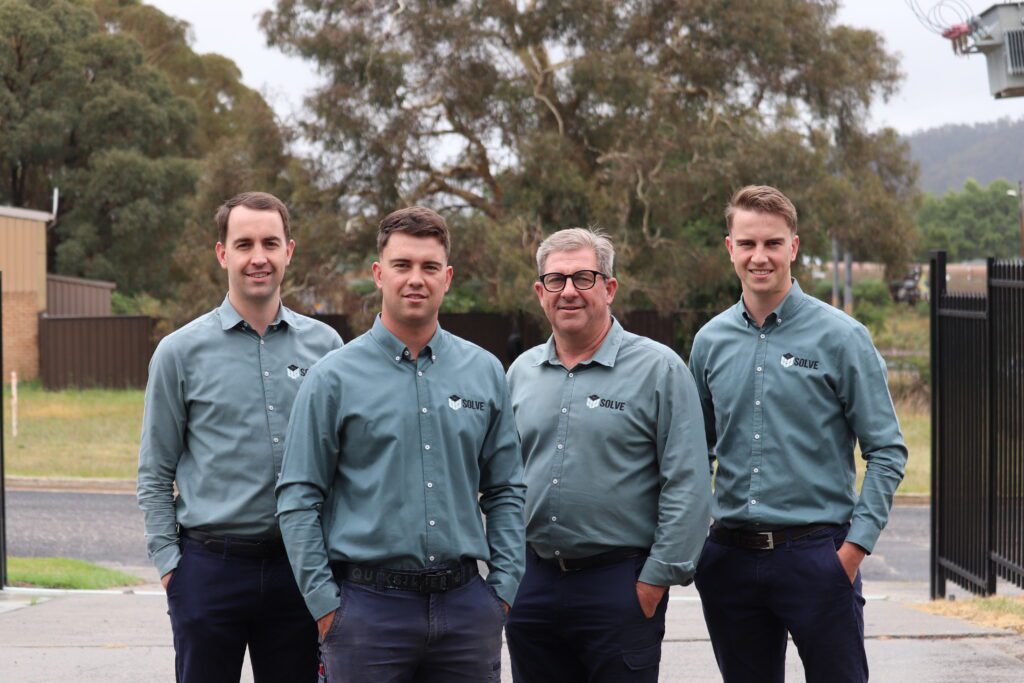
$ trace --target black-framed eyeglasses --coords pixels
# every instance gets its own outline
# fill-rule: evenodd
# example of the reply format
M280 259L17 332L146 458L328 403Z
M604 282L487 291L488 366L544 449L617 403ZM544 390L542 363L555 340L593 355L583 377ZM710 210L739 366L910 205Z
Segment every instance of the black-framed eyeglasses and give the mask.
M596 283L597 276L603 277L607 280L607 275L601 272L587 269L589 270L580 270L568 275L556 272L543 274L537 278L547 292L557 293L563 291L567 280L571 279L575 289L581 291L593 288Z

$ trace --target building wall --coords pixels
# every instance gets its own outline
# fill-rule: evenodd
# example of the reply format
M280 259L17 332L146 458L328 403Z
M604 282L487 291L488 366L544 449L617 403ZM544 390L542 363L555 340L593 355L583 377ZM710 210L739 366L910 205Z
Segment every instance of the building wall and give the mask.
M11 371L17 371L19 380L27 380L37 378L39 371L38 336L39 319L35 292L10 292L4 291L2 295L3 317L3 383L10 382Z
M110 282L48 274L47 279L47 314L51 316L64 315L87 316L111 316L112 293L116 285Z

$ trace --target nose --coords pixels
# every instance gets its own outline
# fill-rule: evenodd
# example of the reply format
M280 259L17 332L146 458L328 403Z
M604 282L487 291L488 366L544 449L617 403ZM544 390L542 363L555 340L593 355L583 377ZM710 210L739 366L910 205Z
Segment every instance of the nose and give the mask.
M265 250L258 246L253 249L251 257L251 262L255 265L261 265L266 263L268 259Z
M579 290L576 289L572 278L566 277L565 284L563 290L558 294L563 298L573 298L579 296Z

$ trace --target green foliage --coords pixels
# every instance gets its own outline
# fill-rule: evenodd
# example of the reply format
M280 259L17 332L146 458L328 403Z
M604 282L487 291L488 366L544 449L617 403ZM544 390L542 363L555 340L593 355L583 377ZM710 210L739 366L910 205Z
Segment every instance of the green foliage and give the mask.
M831 279L822 279L815 282L812 287L811 294L817 298L827 303L832 303L833 284Z
M854 317L871 330L876 336L882 329L892 305L892 300L887 287L885 283L879 280L864 280L853 285L852 293L854 302L853 313Z
M988 257L1011 258L1020 254L1020 237L1018 211L1018 198L1007 194L1011 190L1017 190L1006 180L996 180L984 188L973 180L968 180L961 192L948 192L940 197L927 195L917 217L922 238L918 258L925 261L929 250L946 249L950 261L962 261Z
M862 123L872 102L893 92L898 68L876 33L835 25L836 1L711 3L685 0L502 3L410 1L396 5L345 0L281 0L261 20L269 43L317 63L326 84L312 97L304 130L319 147L335 210L346 216L344 236L336 242L349 252L334 268L359 270L372 255L372 229L383 214L406 204L427 203L445 212L453 227L458 278L484 283L486 299L501 310L536 305L530 301L534 249L547 233L574 225L597 225L611 232L616 242L621 305L669 312L697 306L720 307L735 299L735 282L722 245L722 208L734 188L752 182L778 185L798 203L805 252L822 253L832 231L861 256L896 264L909 256L913 242L914 172L905 147L890 130L869 134Z

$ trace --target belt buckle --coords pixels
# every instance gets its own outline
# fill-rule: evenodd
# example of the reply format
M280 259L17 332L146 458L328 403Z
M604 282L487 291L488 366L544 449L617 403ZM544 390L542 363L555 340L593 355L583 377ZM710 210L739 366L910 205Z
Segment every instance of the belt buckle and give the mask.
M774 543L773 532L759 532L757 535L766 537L767 541L767 546L764 550L774 550L775 545Z
M445 591L449 589L449 580L452 575L452 570L444 570L421 575L421 585L420 592L426 593L441 592ZM440 580L435 584L434 580L436 579Z

